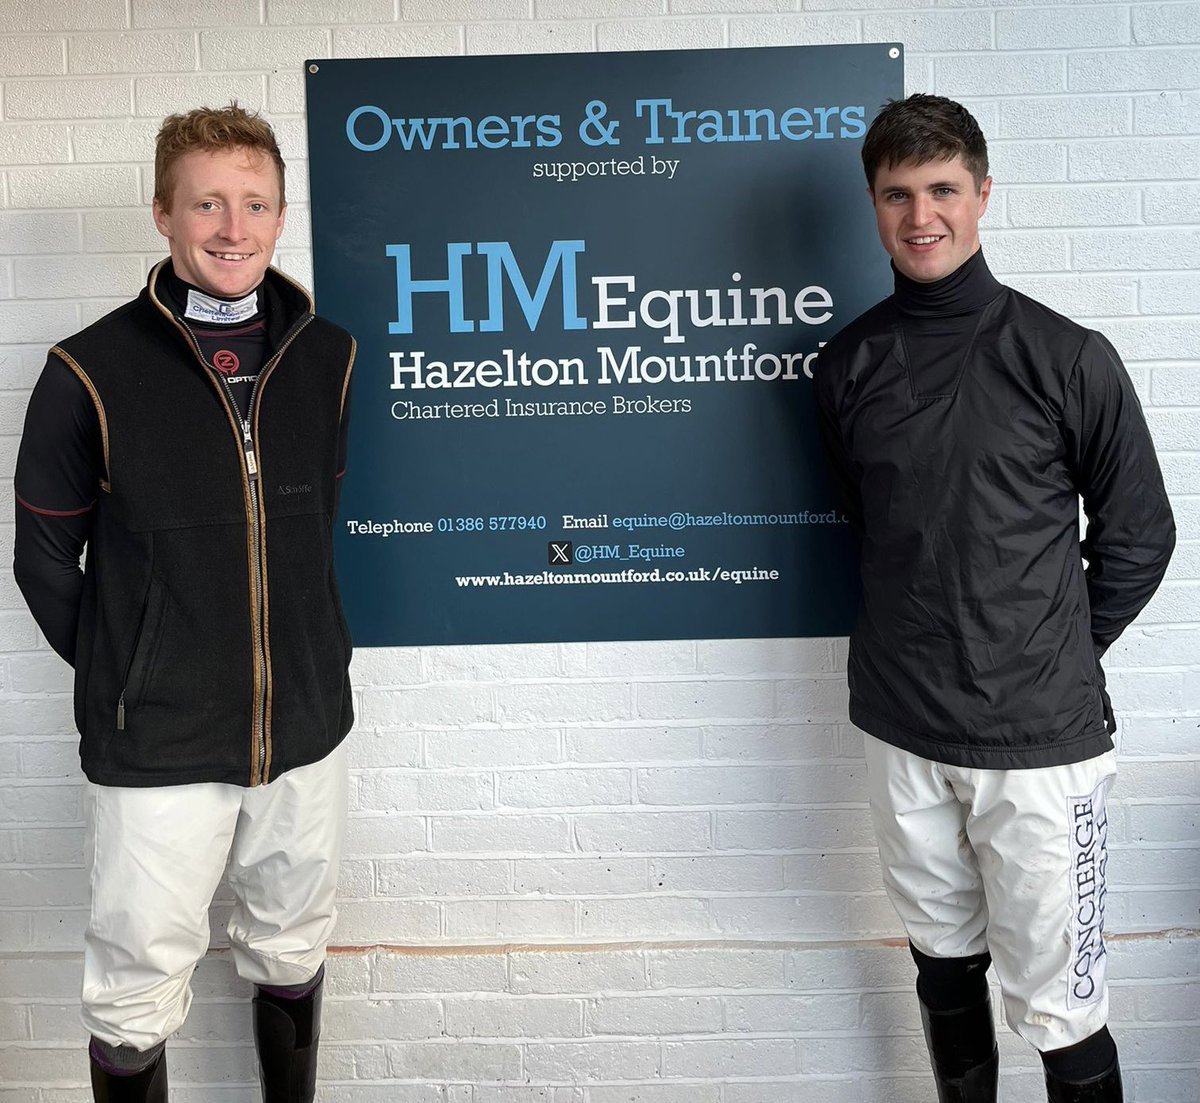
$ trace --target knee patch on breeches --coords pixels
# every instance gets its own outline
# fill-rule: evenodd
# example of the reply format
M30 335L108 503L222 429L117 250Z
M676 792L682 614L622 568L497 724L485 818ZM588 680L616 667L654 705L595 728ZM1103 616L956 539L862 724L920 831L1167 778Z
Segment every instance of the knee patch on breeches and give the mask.
M117 1076L123 1076L136 1074L147 1068L156 1061L165 1048L165 1040L158 1043L147 1050L141 1052L132 1046L122 1045L115 1046L93 1036L89 1044L89 1057L98 1066L106 1072Z
M256 991L260 994L282 1000L296 1000L307 996L324 981L324 965L322 964L315 975L307 981L292 985L256 985Z
M1046 1070L1059 1080L1068 1083L1084 1083L1107 1072L1112 1066L1118 1056L1116 1046L1107 1026L1103 1026L1097 1031L1078 1043L1064 1048L1042 1052L1041 1057Z
M990 953L960 957L937 958L926 955L910 943L910 951L918 969L917 992L920 999L929 1009L939 1012L947 1012L977 1004L988 996L987 971L991 962Z

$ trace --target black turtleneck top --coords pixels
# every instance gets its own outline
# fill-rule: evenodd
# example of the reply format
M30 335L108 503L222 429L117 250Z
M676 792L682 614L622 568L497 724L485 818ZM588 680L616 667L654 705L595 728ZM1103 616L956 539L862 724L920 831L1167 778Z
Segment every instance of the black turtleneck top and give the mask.
M895 293L844 328L821 352L813 381L820 426L836 489L861 539L862 597L849 655L850 717L865 732L923 757L971 768L1031 768L1080 761L1110 749L1113 720L1099 658L1149 600L1166 569L1174 541L1174 522L1135 390L1109 342L995 280L979 251L940 281L921 285L895 272ZM1088 516L1087 539L1080 542L1079 500Z
M995 279L985 261L982 250L977 250L958 269L939 280L931 282L920 282L909 279L893 265L894 291L893 298L898 308L908 319L941 319L966 316L984 306L1004 290L1004 286Z
M178 277L169 263L159 281L160 299L196 339L206 364L232 399L243 423L249 419L251 394L267 355L267 318L263 300L256 289L237 299L209 295ZM220 313L192 306L196 298L240 308L231 317L223 317Z
M895 287L894 300L903 320L899 334L919 393L930 395L943 395L953 392L961 371L970 358L974 335L983 307L1003 292L1003 286L990 274L981 250L977 250L963 265L943 279L930 283L919 283L908 278L893 266Z

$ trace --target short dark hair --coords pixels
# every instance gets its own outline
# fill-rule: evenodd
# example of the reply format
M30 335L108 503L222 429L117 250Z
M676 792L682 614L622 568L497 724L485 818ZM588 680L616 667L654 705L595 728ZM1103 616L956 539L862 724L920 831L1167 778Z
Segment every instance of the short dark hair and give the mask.
M907 161L923 164L935 160L950 160L960 154L979 191L988 173L988 158L986 140L976 120L963 105L944 97L918 93L903 99L888 102L873 121L865 137L861 154L869 187L873 188L877 172L885 165L889 167Z
M274 164L278 180L281 204L285 203L284 186L285 166L272 127L256 112L247 111L234 100L229 106L215 109L203 107L181 114L172 115L164 119L157 136L155 166L155 199L164 211L170 212L174 181L174 167L182 156L195 151L212 152L242 149L253 155L267 158Z

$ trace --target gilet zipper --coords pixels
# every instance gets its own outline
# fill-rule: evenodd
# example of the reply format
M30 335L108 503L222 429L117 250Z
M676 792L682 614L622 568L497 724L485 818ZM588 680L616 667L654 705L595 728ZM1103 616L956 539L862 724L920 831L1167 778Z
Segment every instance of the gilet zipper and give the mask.
M263 577L263 565L265 561L265 534L263 530L260 489L260 466L252 430L256 424L259 395L267 377L299 333L313 318L309 313L298 319L288 331L274 355L263 366L253 384L245 421L239 416L231 385L225 376L214 373L204 358L196 335L183 318L173 316L173 320L186 333L195 354L208 376L214 380L225 402L235 432L240 428L239 443L250 500L248 520L251 552L250 559L254 597L252 616L252 642L255 666L255 698L251 732L254 764L250 781L251 786L267 783L269 661L265 627L267 595Z

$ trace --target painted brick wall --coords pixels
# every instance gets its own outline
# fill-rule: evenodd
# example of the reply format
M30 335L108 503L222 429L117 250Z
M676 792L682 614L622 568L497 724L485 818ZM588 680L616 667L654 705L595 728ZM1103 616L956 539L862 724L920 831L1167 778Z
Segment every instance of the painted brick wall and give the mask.
M860 742L846 721L844 640L561 645L366 651L355 659L352 816L323 1061L326 1103L914 1103L930 1096L906 956L880 885L863 793ZM989 133L996 184L984 245L1001 278L1109 335L1125 357L1148 413L1177 515L1180 543L1166 584L1106 662L1122 726L1122 768L1110 825L1113 1012L1136 1100L1200 1100L1200 207L1200 3L1093 4L1028 0L158 0L1 0L0 19L0 561L11 562L12 470L26 401L49 344L131 297L162 247L148 216L153 133L163 113L231 98L268 110L289 159L290 216L279 263L309 279L302 76L305 57L683 48L903 40L910 87L964 98ZM69 673L39 637L6 567L0 574L0 1103L74 1103L88 1098L76 1006L86 891ZM227 903L215 904L213 952L196 973L197 1003L170 1059L181 1102L254 1100L245 991L220 944ZM1005 1031L1004 1099L1037 1099L1037 1057Z

